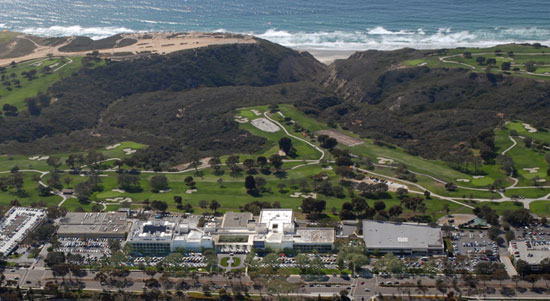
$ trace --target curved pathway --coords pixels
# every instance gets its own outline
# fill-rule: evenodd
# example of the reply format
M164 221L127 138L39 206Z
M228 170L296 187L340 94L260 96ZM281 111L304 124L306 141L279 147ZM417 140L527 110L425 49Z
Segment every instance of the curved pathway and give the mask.
M508 136L508 137L513 143L513 144L502 152L501 155L504 155L513 148L517 145L517 141L515 139L514 140L512 136Z

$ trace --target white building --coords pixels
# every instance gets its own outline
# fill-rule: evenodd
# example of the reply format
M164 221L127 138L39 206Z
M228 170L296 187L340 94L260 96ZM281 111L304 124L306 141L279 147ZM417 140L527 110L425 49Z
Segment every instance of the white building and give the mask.
M128 236L127 242L131 248L134 254L145 256L162 256L181 249L198 251L202 248L213 248L212 237L197 227L198 221L198 217L192 216L188 218L175 217L175 218L152 220L135 222Z
M0 221L0 252L5 255L10 254L25 238L29 233L41 223L46 216L46 211L42 209L19 207L12 207Z
M154 256L165 255L178 249L197 250L215 247L217 252L228 253L248 253L254 248L260 249L269 248L274 250L295 249L305 252L317 251L326 252L332 250L335 237L335 230L331 228L324 229L314 228L297 228L293 209L265 209L256 217L247 212L227 212L220 222L208 222L202 227L198 227L199 216L191 216L184 219L180 217L158 220L153 220L142 222L135 222L127 241L135 254Z
M440 255L444 253L444 244L440 227L432 227L426 224L404 223L381 222L370 220L363 220L363 236L368 253L377 253L381 254L390 253L406 255Z

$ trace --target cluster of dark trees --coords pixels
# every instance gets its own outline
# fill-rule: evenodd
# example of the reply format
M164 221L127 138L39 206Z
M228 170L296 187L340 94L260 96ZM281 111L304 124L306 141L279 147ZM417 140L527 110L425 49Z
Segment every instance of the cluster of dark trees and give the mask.
M45 106L38 100L27 100L30 110L0 120L0 152L32 154L40 149L43 153L61 148L78 150L94 147L123 139L129 139L150 145L148 149L141 150L135 155L138 166L150 169L167 169L182 162L189 162L195 154L200 158L237 152L253 152L258 150L265 140L238 129L238 125L233 122L233 110L239 107L270 103L290 103L301 100L324 97L329 93L314 83L305 81L323 70L324 66L310 56L264 41L252 44L213 46L161 56L153 55L130 61L112 62L103 67L90 69L85 68L52 86L46 94L50 98L57 98L55 103ZM89 135L93 131L102 135Z

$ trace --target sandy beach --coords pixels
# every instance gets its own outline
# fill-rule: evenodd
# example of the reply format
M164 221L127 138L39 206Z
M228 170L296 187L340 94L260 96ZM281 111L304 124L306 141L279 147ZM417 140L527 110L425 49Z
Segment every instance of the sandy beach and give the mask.
M250 36L216 33L203 33L191 32L178 34L170 33L134 33L122 34L122 38L129 38L136 39L137 42L128 46L97 50L101 55L113 55L117 53L130 53L137 54L143 52L148 52L162 54L166 54L182 50L214 45L244 43L255 43L254 37ZM12 61L19 62L48 57L49 56L84 56L92 51L65 52L58 50L62 47L70 43L73 38L71 38L66 42L56 46L40 46L33 41L22 34L20 38L29 40L37 46L33 53L21 57L13 58L0 59L0 66L9 65Z
M335 60L348 58L351 55L357 51L353 50L328 50L310 49L304 48L306 49L297 49L295 50L302 51L306 51L313 55L316 59L325 64L328 65L335 61Z

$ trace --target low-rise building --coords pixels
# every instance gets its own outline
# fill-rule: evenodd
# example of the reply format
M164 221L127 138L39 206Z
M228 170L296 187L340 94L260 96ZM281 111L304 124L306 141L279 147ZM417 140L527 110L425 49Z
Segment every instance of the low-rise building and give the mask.
M127 242L131 249L133 254L141 256L164 256L179 249L192 250L199 250L202 248L213 248L212 237L207 233L197 227L199 219L195 216L191 216L186 218L179 216L174 217L144 221L139 221L135 222L128 236Z
M248 253L254 248L260 249L269 248L274 250L297 249L302 252L310 252L314 250L325 252L332 250L335 237L335 230L331 228L319 228L297 227L294 214L292 209L265 209L256 217L247 212L227 212L221 221L216 222L210 221L202 227L198 227L199 217L195 216L181 217L174 217L136 222L129 234L127 242L135 255L162 256L179 249L192 250L198 250L208 248L215 248L217 252L228 253Z
M12 207L0 220L0 253L7 255L14 251L18 246L18 244L22 242L31 231L41 224L46 216L46 211L42 209L19 207Z
M125 239L131 227L131 221L127 218L127 214L123 212L109 212L105 213L97 212L68 212L66 216L60 219L59 223L58 236L62 238L102 238Z
M432 227L426 224L404 223L381 222L370 220L363 220L363 235L367 252L372 253L384 254L388 253L417 256L430 255L439 255L444 254L444 245L441 228L437 227Z

